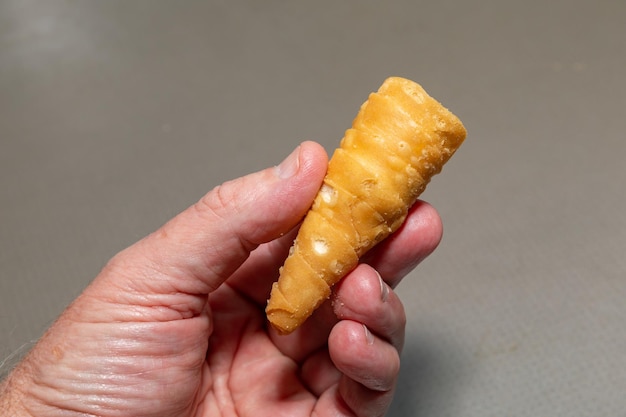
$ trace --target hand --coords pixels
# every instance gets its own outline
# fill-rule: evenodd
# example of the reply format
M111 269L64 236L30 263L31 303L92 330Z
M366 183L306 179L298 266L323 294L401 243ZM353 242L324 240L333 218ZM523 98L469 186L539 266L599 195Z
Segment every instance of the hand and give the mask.
M265 324L264 308L270 288L295 236L295 228L311 204L326 171L327 156L320 146L310 142L303 144L279 166L223 184L149 236L115 256L85 291L73 302L8 378L0 391L0 409L9 410L9 415L64 416L378 416L384 414L391 402L399 370L399 353L403 345L405 316L401 302L391 288L437 246L443 229L435 209L420 201L413 208L403 227L371 252L364 262L335 287L333 296L298 331L281 337Z

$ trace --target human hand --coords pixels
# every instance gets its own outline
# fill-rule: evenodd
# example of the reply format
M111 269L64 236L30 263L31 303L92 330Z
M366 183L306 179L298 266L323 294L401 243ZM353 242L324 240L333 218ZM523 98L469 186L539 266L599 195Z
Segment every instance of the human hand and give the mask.
M399 370L399 353L403 345L405 317L402 305L392 288L437 246L443 229L435 209L420 201L413 207L403 227L367 255L365 261L335 287L332 299L321 307L298 331L282 337L266 325L264 309L269 290L295 236L296 226L306 212L320 186L326 170L327 156L320 146L307 141L280 165L221 185L152 234L116 255L82 294L66 310L0 387L0 407L12 416L253 416L383 416L391 402Z

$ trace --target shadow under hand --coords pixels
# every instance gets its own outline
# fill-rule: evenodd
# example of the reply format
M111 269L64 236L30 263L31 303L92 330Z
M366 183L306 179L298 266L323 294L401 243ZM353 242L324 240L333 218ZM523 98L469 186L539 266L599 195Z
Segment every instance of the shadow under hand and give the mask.
M387 416L392 417L408 416L425 417L459 416L460 393L463 382L468 379L467 375L469 364L462 350L449 341L429 338L418 340L407 340L401 358L401 367L396 394Z

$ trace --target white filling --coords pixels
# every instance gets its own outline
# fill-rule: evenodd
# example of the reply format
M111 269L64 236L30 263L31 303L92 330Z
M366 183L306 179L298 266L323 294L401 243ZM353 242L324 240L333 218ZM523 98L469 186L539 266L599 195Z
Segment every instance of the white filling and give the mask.
M344 267L342 263L337 260L333 260L330 265L331 269L333 273L337 274L341 273L341 272L343 268Z
M322 255L326 254L328 251L328 246L325 240L319 239L314 239L313 242L313 249L317 254Z
M336 190L332 187L326 184L323 184L320 190L320 194L323 201L328 204L331 205L335 203L337 198L337 194Z

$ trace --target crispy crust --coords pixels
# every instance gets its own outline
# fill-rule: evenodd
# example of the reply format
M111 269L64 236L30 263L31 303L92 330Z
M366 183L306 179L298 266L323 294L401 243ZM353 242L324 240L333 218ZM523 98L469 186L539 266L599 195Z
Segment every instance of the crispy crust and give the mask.
M291 251L282 268L279 280L273 285L266 311L270 323L282 334L290 333L302 324L330 295L332 286L356 266L360 257L401 226L409 209L423 191L433 175L437 174L465 139L466 131L460 120L438 102L429 96L420 85L400 77L387 78L377 93L372 93L363 105L330 161L324 183L302 224Z

